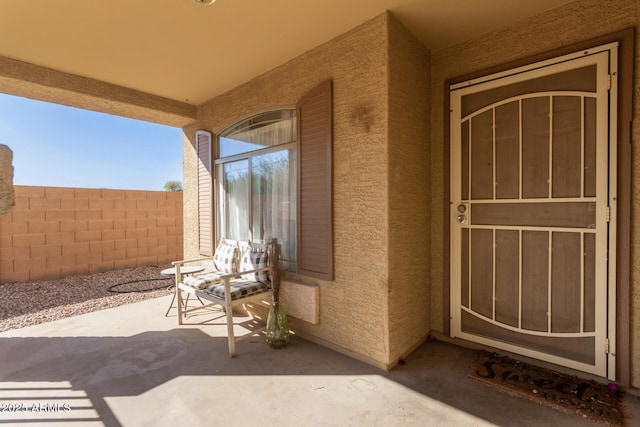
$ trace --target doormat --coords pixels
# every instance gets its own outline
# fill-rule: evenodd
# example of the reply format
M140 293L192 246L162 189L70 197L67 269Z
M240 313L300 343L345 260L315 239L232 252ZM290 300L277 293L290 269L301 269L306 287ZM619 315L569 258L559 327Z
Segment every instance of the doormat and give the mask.
M527 398L534 401L568 413L573 413L589 419L613 426L622 426L624 418L622 407L622 400L623 394L612 384L602 384L591 380L587 380L532 365L490 352L479 351L467 376L495 387L509 394Z

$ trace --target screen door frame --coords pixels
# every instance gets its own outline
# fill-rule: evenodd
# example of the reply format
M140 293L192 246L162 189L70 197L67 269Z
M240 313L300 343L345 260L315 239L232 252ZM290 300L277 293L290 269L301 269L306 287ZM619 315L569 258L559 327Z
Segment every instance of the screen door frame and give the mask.
M551 362L571 367L615 379L616 319L616 235L617 201L616 188L617 176L616 159L617 137L617 66L618 62L617 53L617 42L584 51L578 52L540 62L452 85L450 90L460 90L477 85L482 85L497 79L512 79L519 74L528 73L539 68L551 67L562 68L562 64L607 51L610 57L607 73L610 78L609 97L609 119L604 122L602 117L598 118L599 126L607 126L609 146L608 201L609 220L607 250L609 254L609 261L606 273L600 272L600 281L605 273L609 283L605 296L609 301L606 305L606 315L600 309L599 320L600 333L596 343L601 347L605 342L608 349L603 363L602 356L595 369L573 363L569 363L565 360L554 356L542 358ZM451 335L467 339L470 337L460 333L459 317L460 299L452 281L450 289L450 310L452 322ZM455 215L454 209L447 205L447 217L452 231L455 226L451 215ZM521 348L498 343L497 347L522 353ZM455 258L458 247L450 241L449 246L451 250L449 261ZM471 339L475 341L490 345L496 345L495 340ZM456 128L459 124L452 123L450 130L455 139ZM539 352L523 351L525 355L540 356ZM455 279L456 272L451 269L450 274ZM449 203L458 203L459 200L450 200ZM601 330L606 326L606 334ZM602 318L608 316L606 321Z

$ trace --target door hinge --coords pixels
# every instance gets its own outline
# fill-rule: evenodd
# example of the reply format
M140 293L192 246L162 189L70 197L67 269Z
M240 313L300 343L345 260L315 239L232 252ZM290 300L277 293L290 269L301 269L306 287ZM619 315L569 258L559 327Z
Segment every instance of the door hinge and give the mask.
M607 90L611 90L612 80L612 75L610 74L608 74L607 79Z
M611 216L611 210L609 206L607 206L606 209L606 222L610 222Z
M608 338L606 339L605 340L605 354L609 354L610 352L610 342Z

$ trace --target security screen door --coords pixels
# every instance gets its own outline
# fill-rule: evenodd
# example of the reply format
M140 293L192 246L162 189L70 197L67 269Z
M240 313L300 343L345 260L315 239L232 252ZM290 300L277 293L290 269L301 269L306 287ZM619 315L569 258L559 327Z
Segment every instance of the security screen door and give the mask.
M615 250L615 182L617 44L605 46L451 86L450 161L451 335L614 379L615 295Z

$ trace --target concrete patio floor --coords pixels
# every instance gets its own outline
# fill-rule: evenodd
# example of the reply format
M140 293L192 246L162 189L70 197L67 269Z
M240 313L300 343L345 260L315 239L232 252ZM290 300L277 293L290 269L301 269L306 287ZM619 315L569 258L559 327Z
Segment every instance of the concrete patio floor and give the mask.
M112 426L172 426L261 425L275 423L284 426L491 426L571 426L600 425L577 416L560 412L521 398L513 397L466 377L474 352L445 342L431 341L424 343L406 359L406 364L384 372L295 336L286 349L271 350L260 335L238 344L238 358L228 358L225 327L221 325L177 325L175 309L164 318L171 297L167 296L26 328L0 333L0 424L67 426L101 425ZM640 419L640 403L637 397L626 395L625 402L626 425L636 425Z

